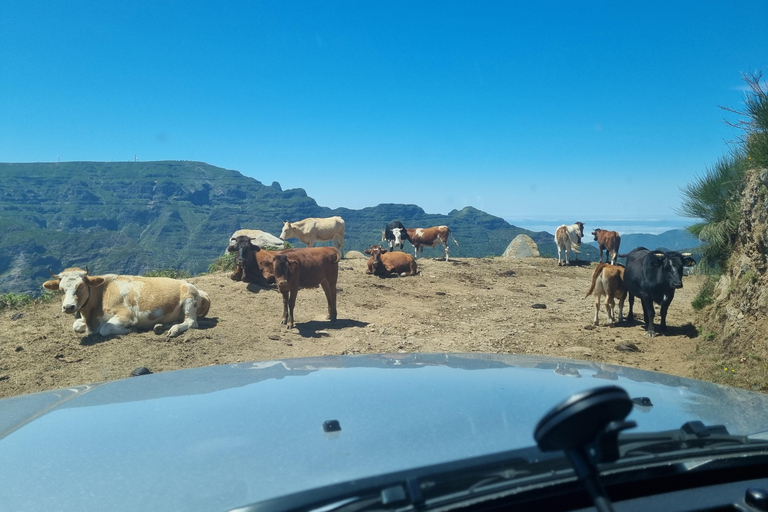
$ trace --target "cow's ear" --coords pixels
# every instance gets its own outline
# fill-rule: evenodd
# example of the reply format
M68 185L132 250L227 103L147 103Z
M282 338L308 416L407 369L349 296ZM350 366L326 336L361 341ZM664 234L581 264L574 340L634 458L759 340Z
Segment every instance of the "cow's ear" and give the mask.
M249 242L250 243L250 247L254 252L258 252L262 249L259 246Z
M381 248L380 251L381 254L387 253L387 250L383 248Z
M287 261L290 272L295 274L298 270L299 266L299 262L295 260L289 260Z
M46 289L53 291L59 290L59 288L60 280L56 279L58 280L50 280L43 283L43 287Z
M84 280L89 286L96 287L102 286L106 281L103 277L99 276L91 276L93 277L84 276Z
M684 266L691 267L696 265L697 263L694 259L688 256L683 259Z
M371 255L371 253L370 249L366 249L362 252L367 255Z
M236 252L237 250L237 246L233 245L229 245L226 250L228 252Z

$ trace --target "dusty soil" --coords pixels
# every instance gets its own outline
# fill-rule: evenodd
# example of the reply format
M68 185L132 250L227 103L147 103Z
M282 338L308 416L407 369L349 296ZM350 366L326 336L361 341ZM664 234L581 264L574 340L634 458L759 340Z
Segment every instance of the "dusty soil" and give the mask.
M697 331L690 322L694 315L690 304L702 280L690 275L669 309L667 334L648 339L639 320L609 328L604 310L600 314L601 326L593 327L594 297L584 298L596 263L559 268L555 259L506 259L500 258L436 260L418 259L420 276L383 279L365 274L366 259L349 257L340 262L338 302L339 320L326 322L326 302L321 288L300 291L295 312L296 328L289 331L279 324L283 302L277 291L230 280L227 273L209 274L189 280L210 294L212 305L207 319L199 328L172 339L149 331L105 338L97 335L85 338L72 332L73 317L61 313L59 301L31 306L17 311L4 310L0 316L0 397L127 377L132 370L144 366L155 372L236 362L338 354L414 352L473 352L543 354L628 366L693 377L696 357ZM639 351L629 352L616 349L620 345L633 344ZM636 301L635 316L642 317L641 305Z

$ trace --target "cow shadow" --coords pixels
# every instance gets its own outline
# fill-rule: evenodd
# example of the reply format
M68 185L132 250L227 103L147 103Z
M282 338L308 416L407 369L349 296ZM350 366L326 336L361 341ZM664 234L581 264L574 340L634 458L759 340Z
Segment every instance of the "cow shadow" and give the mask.
M254 293L258 293L262 291L275 290L277 289L276 285L271 285L265 286L255 283L251 282L247 284L246 289L250 292Z
M569 262L568 266L583 267L587 267L594 263L588 260L581 260L571 259Z
M691 322L681 325L671 325L667 324L666 330L661 330L658 320L658 316L656 316L654 324L655 336L683 336L692 339L698 337L699 333L696 327ZM631 319L625 318L624 322L615 324L616 327L631 327L642 326L645 331L645 322L641 319L635 318Z
M108 336L103 336L97 333L92 333L81 338L80 343L81 346L93 346L112 339L130 335L134 333L120 334L115 334ZM196 330L206 330L217 326L219 321L218 317L197 317L198 328L194 329L190 329L180 335L181 336ZM168 330L175 324L169 324L164 326L163 330L155 335L159 337L166 337ZM137 331L143 333L152 331L152 329L144 329Z
M329 336L327 330L335 330L353 327L365 327L369 323L350 319L338 319L334 321L318 321L314 320L302 323L295 323L294 327L300 336L308 338L320 338Z

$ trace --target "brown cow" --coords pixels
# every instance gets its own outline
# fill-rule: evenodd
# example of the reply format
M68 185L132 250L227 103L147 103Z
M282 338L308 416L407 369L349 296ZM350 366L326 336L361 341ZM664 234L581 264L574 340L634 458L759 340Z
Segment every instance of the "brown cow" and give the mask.
M340 258L340 251L334 247L298 248L288 253L275 254L273 264L273 271L277 286L283 297L283 315L280 324L286 324L289 329L294 327L294 308L297 294L300 289L322 286L325 293L328 305L328 319L332 321L337 319L336 300L336 287L338 275L338 265Z
M248 283L254 283L265 287L273 285L275 282L273 271L273 261L276 254L292 251L296 249L290 249L282 251L270 251L262 249L251 242L252 239L248 236L241 235L233 238L227 248L227 251L236 253L236 270L230 276L231 279Z
M368 267L367 274L373 274L382 277L386 277L390 275L411 275L409 276L417 275L417 266L414 257L409 254L398 252L389 252L380 246L374 245L363 252L371 256L367 263Z
M594 325L599 325L598 318L601 296L606 294L605 307L611 325L615 324L614 305L614 299L618 299L618 321L623 322L623 307L627 294L627 290L624 281L624 267L619 265L610 265L607 263L599 263L594 272L592 278L592 283L585 297L589 296L594 290L595 296L595 310Z
M408 239L414 247L414 256L418 257L419 253L423 255L423 247L435 247L442 244L444 248L445 261L448 261L449 252L448 241L449 234L456 245L459 245L451 233L450 229L446 225L427 228L420 228L406 229Z
M610 254L611 265L615 265L620 246L621 240L620 234L615 231L608 231L600 229L595 229L592 233L595 242L596 240L599 244L600 256L599 262L603 262L603 251L606 250L606 263Z

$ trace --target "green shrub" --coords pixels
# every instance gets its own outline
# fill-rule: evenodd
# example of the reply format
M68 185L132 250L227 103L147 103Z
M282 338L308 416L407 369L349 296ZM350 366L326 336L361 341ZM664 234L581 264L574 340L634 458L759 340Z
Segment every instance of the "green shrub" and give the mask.
M716 281L716 277L709 276L702 285L698 293L691 303L694 310L699 311L705 307L713 303L714 299L714 292Z
M208 270L209 273L220 272L225 272L234 271L236 267L236 262L235 264L236 257L235 253L231 253L227 252L215 260L209 265Z
M0 310L7 309L17 309L31 304L34 300L32 296L25 294L15 293L11 292L11 293L0 294Z
M169 268L165 269L157 270L152 270L145 273L145 277L167 277L175 279L186 279L192 276L190 273L184 270Z

